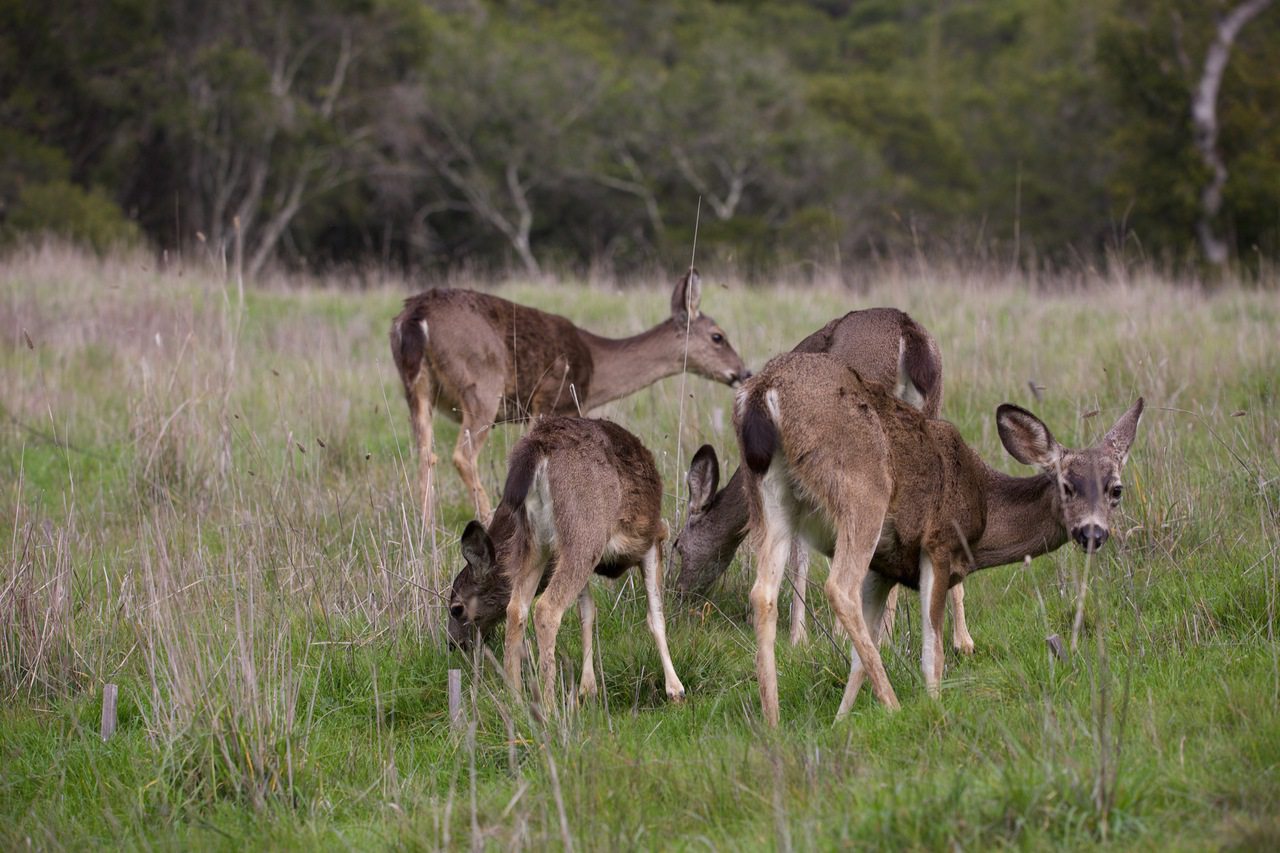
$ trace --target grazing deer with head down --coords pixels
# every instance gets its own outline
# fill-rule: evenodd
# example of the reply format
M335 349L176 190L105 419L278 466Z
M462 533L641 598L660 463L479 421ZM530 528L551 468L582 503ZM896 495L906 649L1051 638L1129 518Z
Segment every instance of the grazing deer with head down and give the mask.
M791 352L826 353L866 379L892 387L894 395L918 407L927 418L938 418L943 398L941 350L930 333L906 313L891 307L854 311L832 321L800 342ZM747 532L749 517L745 472L739 467L723 490L717 491L720 465L713 447L705 444L695 453L688 472L689 506L686 524L673 543L673 554L678 566L677 589L683 592L704 592L728 567ZM791 613L791 643L805 642L805 594L807 579L807 552L802 548L796 551L795 591ZM954 647L969 655L975 648L965 620L963 586L959 583L951 589ZM890 633L898 593L895 587L886 604L883 635Z
M670 318L645 332L623 339L606 339L579 328L565 318L472 290L434 289L408 299L390 329L391 348L409 406L418 455L423 521L431 518L433 453L433 411L439 407L462 425L452 458L481 518L488 519L491 505L478 475L478 456L493 425L548 414L568 415L585 413L685 369L732 386L750 375L715 320L700 312L701 280L692 268L673 289Z
M1071 538L1089 553L1100 549L1108 538L1110 518L1121 497L1121 474L1143 410L1141 397L1096 445L1082 451L1063 448L1035 415L1012 404L1000 405L995 416L1003 445L1018 461L1040 468L1040 474L1022 478L1006 475L986 465L947 421L931 420L827 355L787 354L776 358L738 393L735 423L747 479L752 534L758 555L758 574L751 593L757 639L757 674L766 722L776 726L779 714L774 649L778 593L787 554L796 536L832 558L825 591L837 616L853 641L852 667L836 719L847 714L866 676L877 699L890 708L899 707L875 644L888 591L897 583L919 590L924 624L922 663L928 693L938 695L943 666L941 630L946 591L976 569L1007 564L1054 550Z
M465 651L506 617L504 668L510 683L519 695L526 623L535 594L541 594L533 615L543 708L551 708L556 674L555 641L565 610L577 599L582 625L583 661L580 695L591 698L597 691L592 657L593 603L588 581L593 573L616 579L630 567L641 565L648 602L648 626L658 646L668 697L679 702L685 691L674 669L666 642L661 554L668 527L661 517L662 484L652 455L635 436L610 421L567 417L541 418L512 451L504 493L487 532L477 520L469 523L461 539L464 566L455 579L450 593L448 638Z

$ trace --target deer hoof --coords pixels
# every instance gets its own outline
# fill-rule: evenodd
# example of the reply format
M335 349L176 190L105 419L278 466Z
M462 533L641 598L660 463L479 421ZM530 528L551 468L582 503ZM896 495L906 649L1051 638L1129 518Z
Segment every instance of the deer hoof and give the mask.
M975 643L971 637L966 636L955 640L954 645L955 649L962 655L970 656L974 654L975 650Z
M685 689L682 686L677 689L668 689L667 694L671 702L678 704L683 704L686 697Z
M589 682L585 681L579 686L578 695L580 700L595 700L598 696L598 687L594 680Z

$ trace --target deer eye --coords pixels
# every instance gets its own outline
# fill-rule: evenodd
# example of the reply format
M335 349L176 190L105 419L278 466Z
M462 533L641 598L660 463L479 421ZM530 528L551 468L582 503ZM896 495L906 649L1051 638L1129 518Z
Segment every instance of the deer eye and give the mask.
M714 332L711 336L712 342L716 344L722 344L725 340L724 335L718 332Z
M450 606L450 613L453 618L461 620L465 617L465 610L463 604L454 604Z
M1111 500L1118 502L1121 499L1123 490L1121 485L1117 484L1111 487L1110 494Z

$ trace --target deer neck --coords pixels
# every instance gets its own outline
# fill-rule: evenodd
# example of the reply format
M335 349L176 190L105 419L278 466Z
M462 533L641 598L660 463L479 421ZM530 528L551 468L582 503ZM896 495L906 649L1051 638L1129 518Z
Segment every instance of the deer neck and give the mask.
M631 337L616 339L602 337L583 330L578 334L591 353L593 367L589 391L583 410L590 410L633 393L663 378L679 373L684 366L684 348L672 345L680 339L674 333L672 321L668 320L651 329Z
M977 569L1008 564L1053 551L1066 542L1068 534L1060 521L1058 490L1054 478L1047 473L1028 477L1014 477L987 467L987 523L983 534L972 550Z

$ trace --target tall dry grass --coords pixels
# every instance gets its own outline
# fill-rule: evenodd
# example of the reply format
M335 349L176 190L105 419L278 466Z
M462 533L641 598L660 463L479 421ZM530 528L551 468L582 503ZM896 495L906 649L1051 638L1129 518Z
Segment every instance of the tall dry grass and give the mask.
M440 844L586 845L591 813L601 813L611 842L660 843L628 834L646 819L673 826L680 808L702 809L711 843L822 845L839 837L822 797L823 779L886 779L823 733L839 651L784 654L784 695L803 698L805 721L793 742L757 732L742 568L705 607L670 606L673 650L686 683L697 685L691 711L663 709L635 585L601 586L597 668L608 686L599 709L573 713L573 629L567 629L561 714L545 716L510 700L485 657L470 661L468 730L450 735L444 712L444 639L444 602L468 501L454 471L441 466L441 513L425 531L415 519L408 422L386 347L385 326L416 283L367 277L359 291L289 279L248 283L244 296L214 268L168 265L137 255L99 260L48 244L8 255L0 266L0 435L9 484L0 489L0 518L11 518L0 587L0 697L13 707L57 715L95 699L105 682L122 684L121 736L146 758L155 780L136 795L146 815L162 805L168 827L187 827L220 805L334 821L374 800L358 821ZM1065 443L1091 441L1140 392L1148 398L1114 557L1091 563L1066 552L996 574L970 592L980 664L949 661L948 694L1031 707L1031 720L1010 716L1003 744L947 706L910 712L978 749L999 750L1053 830L1075 819L1095 839L1142 837L1132 778L1166 749L1150 680L1134 685L1134 653L1178 667L1185 653L1251 639L1270 659L1258 692L1280 702L1280 648L1276 636L1280 431L1275 406L1280 299L1272 289L1173 281L1148 269L1089 271L1055 280L906 264L755 288L708 271L705 304L753 367L843 311L875 304L900 304L926 324L943 344L947 386L944 410L987 459L1008 470L990 415L1004 399L1035 407ZM678 530L685 459L704 440L732 458L730 392L692 378L667 381L605 408L653 448L666 484L669 521ZM665 316L669 283L457 280L571 316L606 334L635 333ZM889 664L894 678L911 678L918 643L907 603ZM496 430L481 464L485 482L496 491L518 428ZM730 802L720 784L757 795L770 840L734 832L756 824L755 809ZM1044 634L1076 632L1078 651L1069 663L1045 661ZM926 723L867 720L853 724L932 744ZM995 842L1015 830L950 828L954 837ZM664 789L645 780L644 762L650 757L675 775ZM921 823L891 838L926 845L939 829ZM622 778L639 791L635 805L604 798ZM701 763L672 755L698 739L713 741ZM915 760L933 770L952 747L940 740ZM147 844L146 829L119 829L111 837ZM86 839L44 824L49 840ZM436 439L446 448L456 430L440 421Z

